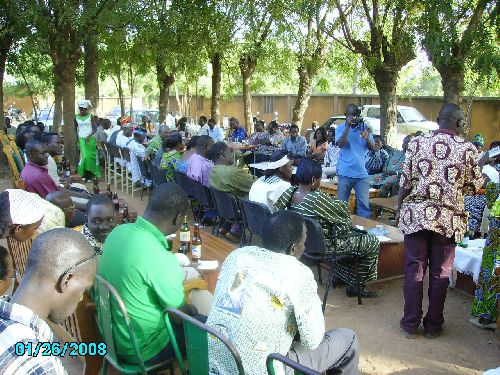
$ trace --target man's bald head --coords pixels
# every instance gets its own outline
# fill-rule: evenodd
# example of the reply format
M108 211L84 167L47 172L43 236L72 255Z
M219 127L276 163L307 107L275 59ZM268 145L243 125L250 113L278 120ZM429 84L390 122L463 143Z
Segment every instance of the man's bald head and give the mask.
M56 228L43 233L34 240L31 250L28 256L25 274L13 298L13 302L22 304L34 311L43 319L47 318L51 321L59 324L74 312L83 295L84 291L92 286L97 267L96 254L87 239L81 234L73 230L65 228Z
M446 129L458 132L458 129L463 126L464 113L461 107L455 104L449 103L445 103L441 108L438 119L437 121L441 129Z
M93 249L86 238L81 234L74 230L66 228L56 228L40 234L33 242L27 261L25 275L23 279L28 278L34 278L40 280L46 280L57 281L61 274L73 266L80 261L91 257L94 253ZM79 266L78 271L83 271L94 263L89 261L88 264Z

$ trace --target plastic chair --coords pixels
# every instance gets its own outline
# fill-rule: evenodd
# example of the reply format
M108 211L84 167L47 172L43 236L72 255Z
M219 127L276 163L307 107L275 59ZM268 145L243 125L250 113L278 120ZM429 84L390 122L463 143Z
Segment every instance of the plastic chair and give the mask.
M277 353L270 353L267 358L266 363L267 371L268 375L275 375L275 370L273 365L273 361L278 361L290 368L294 370L295 375L322 375L316 371L306 367L296 362L281 354Z
M21 171L23 167L24 169L25 163L25 161L19 150L19 149L15 141L10 141L9 144L17 157L18 158L21 165Z
M359 276L359 250L361 243L361 236L365 231L354 230L344 235L331 236L334 246L335 251L333 253L328 253L325 243L325 239L323 229L318 221L309 217L303 217L307 228L307 235L303 257L317 263L318 267L318 274L320 283L322 283L321 274L321 268L328 270L327 284L325 288L325 293L323 298L322 309L324 313L329 289L333 282L334 277L339 277L335 270L338 260L346 260L353 259L354 263L356 275L356 282L358 289L358 304L362 305L361 290L362 281ZM349 244L351 239L358 239L358 245L357 252L350 252L337 255L336 251L341 246L340 241Z
M98 309L98 325L104 340L107 346L107 352L104 358L102 370L103 375L107 373L108 363L120 372L127 374L146 374L149 372L155 372L160 370L169 369L171 375L173 375L173 358L151 366L145 365L139 348L124 304L119 294L113 286L100 275L96 275L94 284L95 294L95 299ZM136 356L137 364L124 363L118 357L114 340L113 329L114 321L122 318L126 326L128 335ZM173 348L178 350L177 344L174 336L168 332Z
M193 180L183 173L179 171L174 170L173 174L175 183L181 187L186 193L190 202L191 207L194 218L198 217L199 205L198 201L196 198L192 182Z
M216 189L210 188L214 200L218 215L221 219L217 230L217 235L223 221L233 223L231 224L240 223L243 227L243 220L241 212L236 198L233 194L225 192L220 191ZM240 245L242 246L246 243L245 232L243 229Z
M121 190L123 193L124 174L125 168L117 161L123 159L119 147L108 143L106 143L105 146L108 152L108 154L113 160L112 175L108 180L108 184L112 178L113 179L114 185L114 190L116 191L118 183L121 183Z
M10 146L4 146L3 151L6 156L8 164L12 174L12 180L14 188L24 189L24 184L20 177L20 171L19 169L22 164L17 155L14 151Z
M245 244L247 245L251 243L253 234L260 236L262 236L262 230L268 218L271 214L269 208L265 205L261 203L251 201L244 199L240 199L240 204L244 225L244 230L248 230L250 233L249 239Z
M196 218L199 224L202 219L201 215L202 209L206 211L217 211L211 194L209 188L208 188L199 182L191 179L191 182L195 199L197 200L199 205L198 214ZM215 227L214 225L212 232L213 235Z
M238 369L238 374L244 375L243 365L240 357L237 351L228 339L218 331L209 326L174 308L168 308L164 311L164 315L167 326L170 324L169 315L173 315L182 320L184 328L186 353L189 373L194 375L201 374L209 374L208 340L215 340L215 338L222 342L231 354ZM185 375L186 371L181 364L182 360L179 364L182 372Z
M146 184L146 180L151 178L151 176L148 168L146 163L143 159L143 158L136 156L137 163L139 167L141 173L142 179L142 184L143 184L141 192L141 200L142 202L143 198L144 191L148 189L148 188Z
M127 194L128 192L129 185L130 186L132 198L133 196L135 191L139 190L143 188L143 186L136 188L135 188L133 179L132 178L132 172L131 168L132 164L132 159L133 155L131 155L130 150L126 147L121 147L120 150L122 157L125 161L126 163L124 179L125 179L125 187Z

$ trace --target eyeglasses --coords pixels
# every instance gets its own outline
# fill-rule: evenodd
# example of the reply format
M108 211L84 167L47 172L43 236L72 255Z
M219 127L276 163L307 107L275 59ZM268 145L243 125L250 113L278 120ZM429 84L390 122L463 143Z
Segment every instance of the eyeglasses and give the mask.
M63 279L66 274L73 269L93 259L97 256L97 253L95 251L92 256L85 259L76 263L72 266L70 267L60 275L60 279Z

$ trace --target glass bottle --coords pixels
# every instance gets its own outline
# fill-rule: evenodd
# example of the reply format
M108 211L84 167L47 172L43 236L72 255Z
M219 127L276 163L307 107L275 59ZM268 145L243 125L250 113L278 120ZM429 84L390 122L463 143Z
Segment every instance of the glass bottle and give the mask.
M108 182L106 194L112 201L113 197L113 194L111 190L111 184L109 183Z
M181 227L180 228L180 244L179 253L187 254L189 250L190 244L190 229L187 222L187 214L186 216L185 214L183 223Z
M127 205L124 206L123 217L122 222L123 224L131 222L130 221L129 216L128 207Z
M197 222L194 226L193 237L191 241L191 250L192 258L197 260L201 259L202 242L199 225Z
M94 178L93 183L93 190L94 194L99 194L100 192L98 183L98 179L96 178Z
M115 192L112 197L112 201L114 206L117 211L119 210L119 200L116 192Z

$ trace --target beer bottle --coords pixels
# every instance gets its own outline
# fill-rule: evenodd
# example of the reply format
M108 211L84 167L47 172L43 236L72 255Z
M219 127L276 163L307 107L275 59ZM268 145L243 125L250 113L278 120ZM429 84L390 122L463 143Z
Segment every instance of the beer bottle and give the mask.
M93 183L93 190L94 194L99 194L100 192L98 183L98 179L96 178L94 178Z
M111 190L111 184L109 183L108 182L106 194L112 201L113 197L113 194Z
M69 178L71 175L71 170L69 161L66 161L64 176L65 178Z
M198 223L195 223L193 237L191 241L191 248L192 258L195 259L201 259L202 242L199 225Z
M125 204L123 213L123 217L122 222L123 224L128 223L130 222L128 208L129 207Z
M112 197L112 201L114 206L116 210L119 210L119 200L116 192L115 192Z
M190 242L190 229L187 222L187 214L186 216L185 214L183 223L180 229L180 247L179 252L185 254L187 254L189 250Z

